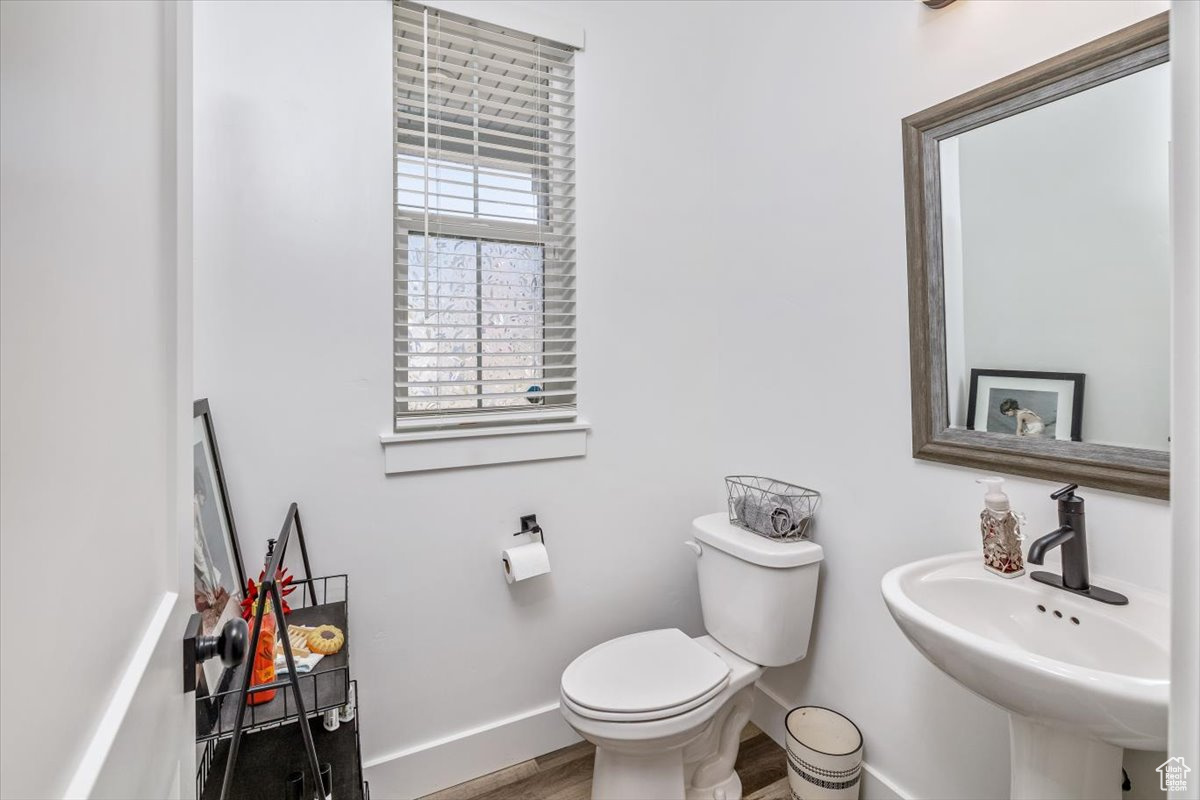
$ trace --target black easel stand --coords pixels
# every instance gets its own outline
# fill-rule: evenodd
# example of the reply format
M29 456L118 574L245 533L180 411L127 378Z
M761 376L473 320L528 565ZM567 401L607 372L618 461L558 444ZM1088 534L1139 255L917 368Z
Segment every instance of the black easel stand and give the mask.
M301 691L283 609L282 595L276 577L284 557L293 527L300 531L300 521L297 503L291 503L278 539L269 541L264 577L258 588L258 596L250 640L251 646L250 661L244 674L233 734L221 789L221 800L229 798L243 730L242 728L253 675L253 658L257 649L266 604L263 600L269 595L288 669L288 678L253 687L255 692L276 689L291 689L297 706L298 720L308 758L313 790L309 793L310 797L324 798L326 791L322 784L320 767ZM300 544L305 569L308 570L307 553L300 532Z

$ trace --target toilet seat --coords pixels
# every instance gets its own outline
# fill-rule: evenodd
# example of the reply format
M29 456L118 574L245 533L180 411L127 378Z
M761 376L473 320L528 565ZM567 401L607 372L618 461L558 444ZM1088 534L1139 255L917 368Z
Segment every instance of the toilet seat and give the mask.
M730 683L730 665L713 651L699 644L677 628L643 632L617 638L594 647L576 658L563 673L561 688L564 703L577 714L595 720L636 722L662 719L681 714L700 706L719 694Z

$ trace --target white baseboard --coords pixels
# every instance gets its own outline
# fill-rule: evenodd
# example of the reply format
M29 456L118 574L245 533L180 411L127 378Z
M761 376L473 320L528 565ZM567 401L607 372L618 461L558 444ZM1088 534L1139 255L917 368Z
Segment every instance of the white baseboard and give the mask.
M861 800L912 800L913 796L900 788L885 776L875 769L868 763L864 761L862 787L860 795Z
M784 719L788 711L792 706L762 684L757 684L756 689L756 698L751 720L757 726L781 747L786 747L784 732ZM860 800L912 800L913 796L864 761Z
M374 796L389 798L416 798L544 754L579 741L580 737L565 723L558 702L434 740L388 755L368 760L363 767ZM781 747L785 747L784 718L790 705L767 687L758 685L752 721ZM912 800L913 796L865 762L860 800Z
M384 798L415 798L547 753L581 740L567 724L555 703L421 744L392 754L368 760L364 766L366 780L370 783L372 796Z

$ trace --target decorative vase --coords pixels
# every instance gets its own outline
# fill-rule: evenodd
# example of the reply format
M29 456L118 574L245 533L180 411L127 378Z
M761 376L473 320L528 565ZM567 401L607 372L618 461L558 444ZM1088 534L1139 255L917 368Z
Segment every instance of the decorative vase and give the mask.
M276 679L275 660L275 643L277 624L271 605L268 601L264 610L261 628L254 650L251 686L273 683ZM269 702L275 697L276 689L269 689L250 693L247 701L251 706Z

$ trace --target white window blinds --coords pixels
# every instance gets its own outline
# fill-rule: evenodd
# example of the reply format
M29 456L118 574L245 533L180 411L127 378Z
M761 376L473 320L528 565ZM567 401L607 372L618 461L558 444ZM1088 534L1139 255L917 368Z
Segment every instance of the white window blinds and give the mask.
M394 2L395 234L395 409L397 429L417 418L495 414L520 420L573 416L576 399L574 147L573 51L568 47L408 2Z

